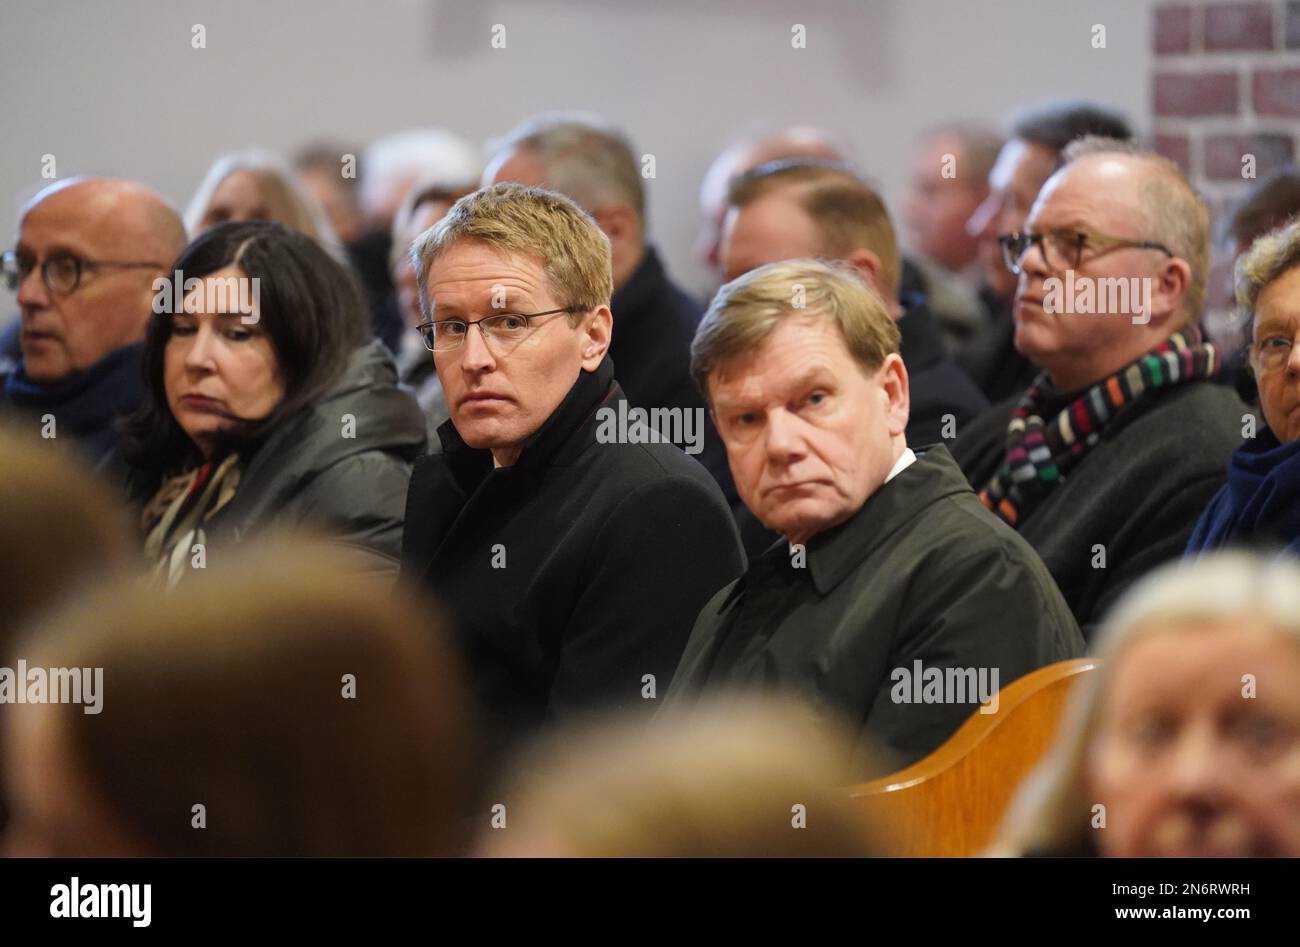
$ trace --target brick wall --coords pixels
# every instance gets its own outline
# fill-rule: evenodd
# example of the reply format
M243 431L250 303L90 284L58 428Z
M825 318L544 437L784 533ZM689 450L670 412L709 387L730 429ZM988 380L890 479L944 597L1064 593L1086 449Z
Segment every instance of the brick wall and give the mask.
M1160 4L1154 9L1152 103L1156 149L1179 163L1206 197L1212 210L1216 238L1221 235L1226 213L1251 185L1250 170L1257 179L1300 158L1300 0L1192 0ZM1225 318L1230 299L1231 261L1220 245L1211 279L1211 331L1232 331Z

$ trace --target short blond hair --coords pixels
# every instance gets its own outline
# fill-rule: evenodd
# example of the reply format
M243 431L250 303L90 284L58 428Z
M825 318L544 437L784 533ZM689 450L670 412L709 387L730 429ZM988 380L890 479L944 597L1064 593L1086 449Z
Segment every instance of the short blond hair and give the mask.
M1142 238L1161 242L1177 256L1188 263L1192 274L1182 302L1182 326L1199 322L1205 302L1210 265L1211 242L1209 209L1204 199L1173 161L1132 141L1088 135L1074 141L1064 151L1062 157L1066 165L1087 156L1113 154L1124 155L1142 161L1145 173L1140 184L1142 225L1146 230Z
M542 264L551 291L563 306L585 311L609 305L613 291L610 242L592 218L568 197L554 191L508 183L485 186L457 201L442 220L413 243L410 255L416 271L422 310L426 319L434 319L426 288L428 271L437 257L458 241L476 241L502 251L529 255ZM569 316L575 326L581 318L581 312Z
M820 243L818 255L829 258L842 258L855 249L865 248L875 254L881 261L879 280L881 294L890 300L897 295L901 277L901 265L894 226L883 199L846 164L804 158L779 160L758 166L740 177L732 186L728 196L729 205L740 209L762 196L782 190L787 191L814 223Z
M864 282L852 266L835 261L787 260L761 266L720 287L698 327L691 349L691 374L700 389L708 399L708 377L719 365L753 352L787 317L808 314L828 318L837 326L851 355L867 373L877 370L888 356L899 351L900 333L880 295Z

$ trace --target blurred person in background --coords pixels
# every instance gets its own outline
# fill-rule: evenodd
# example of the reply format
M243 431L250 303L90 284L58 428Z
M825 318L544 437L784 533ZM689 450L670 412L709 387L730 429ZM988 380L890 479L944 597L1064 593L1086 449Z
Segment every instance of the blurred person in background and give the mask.
M922 136L915 151L910 186L904 202L902 216L913 255L911 261L917 281L916 290L932 299L950 352L955 351L984 327L987 317L977 291L980 281L977 237L967 229L966 223L988 195L988 177L1003 141L999 136L983 129L954 125L937 128Z
M728 195L735 181L744 174L757 166L780 160L801 158L832 162L848 162L847 150L835 137L825 130L807 126L792 126L759 136L740 138L728 146L715 157L704 175L698 196L700 224L694 248L698 260L715 277L707 296L712 296L721 280L721 247L723 223L729 206Z
M1099 667L1073 696L1056 746L1023 787L993 853L1007 855L1150 857L1300 857L1300 565L1291 557L1266 559L1242 553L1223 553L1164 566L1131 589L1108 615L1097 653Z
M814 719L814 713L791 700L752 698L711 702L684 712L666 711L649 720L633 715L577 726L534 747L511 768L518 782L492 796L505 804L510 817L504 828L483 831L478 847L480 855L516 857L858 857L890 854L885 832L871 822L845 789L853 777L847 763L853 740L844 729Z
M413 189L425 182L440 182L455 188L478 181L483 167L480 149L455 133L440 128L410 129L383 136L370 143L359 156L358 203L362 221L362 233L349 244L349 252L360 276L376 335L396 354L400 352L406 323L398 303L392 279L393 229L396 216Z
M96 713L76 702L4 706L4 736L10 763L3 777L13 816L3 845L7 855L74 857L238 857L427 856L461 852L464 844L456 820L467 808L469 725L462 681L440 617L426 603L373 578L356 576L336 549L283 541L262 549L251 545L166 597L135 581L108 583L73 606L38 622L19 648L32 667L103 669L104 692Z
M722 261L724 274L729 281L763 264L798 258L836 259L850 264L882 297L900 332L900 354L909 374L910 404L907 433L909 443L918 447L950 440L989 404L964 371L947 356L939 328L924 295L900 286L900 257L892 220L882 198L847 166L797 159L764 164L746 173L733 184L723 230Z
M1024 391L1038 371L1030 360L1016 348L1013 304L1018 278L1007 268L999 241L1004 236L1023 231L1026 218L1043 184L1062 165L1062 153L1071 142L1088 134L1119 140L1131 140L1132 132L1121 115L1086 101L1065 101L1045 104L1024 113L1014 120L1010 136L999 152L988 178L988 196L970 217L967 227L978 239L978 255L985 282L980 294L990 318L984 329L957 352L958 360L993 403Z
M1250 334L1249 363L1264 425L1233 453L1227 465L1227 482L1216 494L1196 525L1187 547L1188 554L1229 546L1283 547L1300 556L1300 217L1290 224L1260 236L1236 262L1237 298L1242 318Z
M141 341L151 315L155 279L171 275L167 267L186 244L185 230L175 209L154 191L134 182L91 177L62 180L41 190L21 211L17 245L2 257L5 286L15 292L22 316L17 328L21 356L0 387L0 409L25 435L73 443L90 466L107 463L118 441L117 420L139 407L143 394L140 378Z
M412 191L394 218L390 265L397 303L405 321L405 330L395 358L400 380L411 389L426 418L431 452L442 450L436 429L451 417L432 355L426 346L418 328L424 321L415 269L410 252L413 242L444 217L456 200L475 190L475 182L452 183L436 179L421 184Z
M424 418L411 396L398 387L396 372L386 348L368 339L365 308L351 273L308 236L265 220L216 225L188 246L173 266L196 284L151 319L143 359L148 387L147 401L129 421L125 449L131 494L142 506L140 523L147 555L169 585L216 557L208 546L236 543L272 525L314 524L355 550L366 567L396 574L408 474L426 442Z
M356 163L360 149L341 143L319 142L299 150L293 157L292 166L303 186L313 195L324 210L337 237L346 245L351 245L362 236L364 229L359 197L359 178L357 174Z
M270 153L252 150L222 155L212 165L194 194L185 212L185 223L188 232L195 238L220 223L265 220L274 221L314 239L333 255L341 259L342 246L321 204L303 184L289 166Z

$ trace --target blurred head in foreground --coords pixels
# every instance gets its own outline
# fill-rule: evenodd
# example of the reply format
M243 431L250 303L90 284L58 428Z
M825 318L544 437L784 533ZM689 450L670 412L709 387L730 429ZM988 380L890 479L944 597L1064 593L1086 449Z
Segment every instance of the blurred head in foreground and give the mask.
M5 775L13 818L4 844L5 854L70 856L416 856L455 851L451 822L463 811L465 779L460 767L467 741L460 680L443 643L443 628L426 607L378 582L349 574L339 555L310 543L279 543L248 551L209 570L167 598L139 584L106 586L67 612L42 622L20 648L29 668L103 668L95 713L88 702L3 706L9 770Z
M129 526L107 488L88 478L76 459L59 454L53 447L0 428L0 527L0 588L4 589L4 607L0 611L0 667L14 667L13 640L20 627L40 612L64 602L83 583L109 570L125 566L129 559ZM0 834L7 823L6 805L0 795ZM4 770L4 758L0 755L0 775ZM0 704L0 719L6 705Z
M813 719L800 705L774 699L704 704L688 711L662 713L650 720L634 717L599 723L535 747L516 770L529 773L518 790L499 793L506 812L505 827L488 829L478 845L480 854L525 857L666 857L863 856L885 854L878 836L844 789L851 781L847 768L849 738Z
M1075 697L1056 749L1020 794L996 854L1139 856L1300 856L1300 566L1294 560L1225 554L1167 566L1136 585L1110 616L1098 656L1102 666Z

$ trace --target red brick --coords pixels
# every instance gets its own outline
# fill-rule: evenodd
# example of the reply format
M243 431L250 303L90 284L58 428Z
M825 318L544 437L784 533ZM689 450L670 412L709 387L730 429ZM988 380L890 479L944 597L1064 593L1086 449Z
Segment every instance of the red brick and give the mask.
M1235 72L1185 74L1179 73L1157 74L1154 81L1154 111L1157 116L1170 117L1189 117L1211 115L1235 115L1238 108L1238 80Z
M1155 135L1155 150L1160 154L1177 163L1185 174L1190 174L1190 153L1191 149L1189 137L1182 135L1159 135Z
M1253 100L1255 112L1261 115L1300 117L1300 69L1278 69L1274 70L1257 70L1253 78Z
M1203 172L1206 177L1216 180L1242 181L1243 159L1248 153L1255 156L1255 177L1261 178L1291 163L1295 152L1295 143L1290 135L1258 133L1251 135L1220 134L1207 136L1203 146Z
M1204 48L1208 51L1256 50L1271 50L1274 46L1272 4L1263 2L1223 3L1209 5L1204 12Z
M1285 32L1285 43L1288 49L1300 48L1300 0L1292 0L1287 5Z
M1154 11L1154 26L1153 31L1154 49L1157 54L1166 54L1190 52L1192 48L1192 8L1185 6L1166 6L1158 8Z

